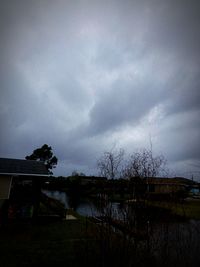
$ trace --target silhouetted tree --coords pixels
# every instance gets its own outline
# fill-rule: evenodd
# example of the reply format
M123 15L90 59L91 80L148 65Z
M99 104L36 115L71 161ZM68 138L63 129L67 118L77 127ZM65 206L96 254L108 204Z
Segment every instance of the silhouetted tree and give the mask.
M49 174L53 174L53 172L51 170L56 167L58 161L57 157L53 155L52 148L46 144L45 144L40 148L35 149L31 155L24 157L28 160L32 160L43 161L49 173Z
M165 165L166 161L163 155L154 156L151 149L150 150L146 149L144 149L139 152L133 153L130 157L130 158L125 167L123 170L123 176L126 178L130 178L128 179L135 177L140 178L144 178L155 177L161 174L165 171Z
M98 160L97 165L100 175L109 179L113 179L119 177L120 173L121 169L120 171L121 164L123 160L124 155L124 151L125 150L121 149L118 151L114 151L104 152L103 156Z
M158 177L156 176L161 175L165 172L165 165L166 161L163 155L154 156L152 150L152 149L144 149L139 152L136 152L131 155L130 158L125 166L122 171L122 176L130 181L130 190L133 198L136 198L141 196L145 193L146 189L145 190L146 187L149 192L148 178Z
M72 172L71 176L74 176L72 177L77 176L87 176L82 172L78 172L77 170L75 170L73 171Z

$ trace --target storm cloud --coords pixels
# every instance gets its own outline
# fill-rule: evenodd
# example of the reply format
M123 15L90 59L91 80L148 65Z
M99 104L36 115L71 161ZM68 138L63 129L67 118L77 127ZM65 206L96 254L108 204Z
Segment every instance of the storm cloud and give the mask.
M1 125L0 138L0 157L23 158L45 143L52 146L53 150L59 161L58 165L54 173L58 175L69 175L74 169L89 174L96 174L96 161L103 151L111 149L113 146L122 147L129 153L150 145L150 136L154 152L164 154L174 175L180 175L189 177L193 174L196 179L200 179L200 122L200 87L200 4L198 0L176 0L172 1L152 0L99 1L37 0L1 0L0 17L0 121Z

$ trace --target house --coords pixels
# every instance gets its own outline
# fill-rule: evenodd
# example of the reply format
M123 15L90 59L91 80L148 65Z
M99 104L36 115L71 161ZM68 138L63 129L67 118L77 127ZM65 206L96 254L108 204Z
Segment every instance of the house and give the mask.
M81 185L95 185L100 182L101 183L106 181L108 179L104 177L90 176L82 176L80 177Z
M147 178L146 181L147 187L147 191L153 193L170 193L184 190L185 188L185 183L181 183L177 180L174 178L164 178L157 177L153 178Z
M197 183L189 179L181 177L167 178L157 177L153 177L155 178L146 178L145 181L148 193L171 193L184 192L188 192L193 188L197 187Z
M107 178L103 177L93 176L79 175L75 175L73 176L69 176L68 175L67 180L71 182L75 182L80 183L78 184L82 186L91 185L95 185L99 183L101 183L107 181Z
M45 166L43 162L39 161L16 159L4 158L0 158L0 225L6 218L14 218L33 217L37 212L40 195L41 186L41 182L45 177L49 176L48 171Z

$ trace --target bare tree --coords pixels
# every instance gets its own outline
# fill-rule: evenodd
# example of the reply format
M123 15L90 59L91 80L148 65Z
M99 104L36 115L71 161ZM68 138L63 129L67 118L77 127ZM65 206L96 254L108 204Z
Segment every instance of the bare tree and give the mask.
M137 152L132 154L125 167L123 170L123 176L126 178L135 178L133 177L142 178L155 177L161 174L165 169L166 160L165 159L163 155L153 156L152 150L143 149L141 152Z
M121 166L124 156L124 150L122 149L118 150L120 151L112 150L108 152L104 152L103 156L99 159L97 163L97 167L101 176L111 179L117 178L120 176L121 172Z

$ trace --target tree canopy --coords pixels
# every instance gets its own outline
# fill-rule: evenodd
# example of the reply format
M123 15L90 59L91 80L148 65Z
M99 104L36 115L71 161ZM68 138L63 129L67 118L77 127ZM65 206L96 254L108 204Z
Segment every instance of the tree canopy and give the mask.
M120 176L120 170L121 172L120 166L123 160L124 154L124 150L122 149L118 150L120 151L115 151L113 150L105 152L104 153L100 159L98 160L97 165L99 172L100 176L107 177L105 178L112 179L119 178Z
M156 177L159 175L163 176L167 172L165 167L166 161L163 155L153 156L152 148L150 149L144 149L138 152L133 153L128 159L124 160L124 152L123 148L118 151L113 151L105 152L97 162L97 165L100 175L109 179L113 179L121 177L128 179L135 178L143 178Z
M53 174L53 172L51 170L56 167L58 161L57 157L53 155L52 148L53 147L46 145L48 144L44 144L42 147L35 149L31 155L24 157L28 160L32 160L43 161L49 173L49 174Z
M163 175L166 171L165 167L166 161L163 155L154 156L152 150L153 149L144 149L139 152L136 152L131 155L124 169L123 170L123 177L127 178L131 178L135 177L140 178L144 178L155 177L159 175Z

